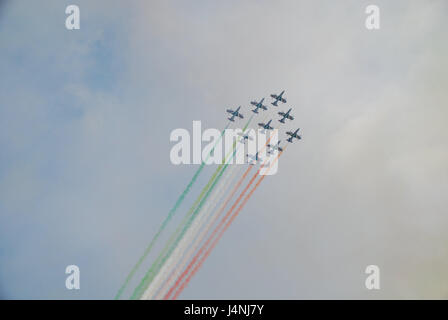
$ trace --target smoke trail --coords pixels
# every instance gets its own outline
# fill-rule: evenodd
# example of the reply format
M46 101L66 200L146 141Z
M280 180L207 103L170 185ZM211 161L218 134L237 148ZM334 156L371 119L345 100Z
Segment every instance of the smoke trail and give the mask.
M232 166L226 177L222 181L220 185L214 190L210 197L208 202L197 216L193 223L175 249L163 267L146 290L142 296L142 299L151 299L157 290L181 258L186 249L194 239L200 229L207 220L208 209L222 197L222 193L225 189L233 177L232 173L235 172L234 166Z
M136 299L140 298L146 288L160 269L174 249L177 244L183 236L193 220L201 208L216 184L228 166L228 155L226 155L225 160L217 169L207 184L203 189L191 208L189 210L181 223L170 238L164 248L143 278L132 294L131 299ZM252 115L243 129L243 132L245 132L253 117ZM234 151L232 157L233 157L236 151L235 148L236 142L235 142L231 151ZM194 210L197 205L198 207Z
M186 279L182 284L174 295L173 300L177 298L188 284L194 275L202 265L211 252L213 250L217 243L221 238L224 233L239 213L260 184L262 182L266 175L262 175L255 185L232 216L221 231L210 247L191 272ZM278 154L273 163L274 164L285 150L286 148ZM170 296L167 294L164 299L166 299ZM258 175L258 171L254 176L256 177ZM268 169L268 172L272 166L272 164Z
M156 299L161 299L165 293L171 286L173 281L178 277L188 261L195 251L196 251L203 239L222 213L239 188L241 184L249 173L253 166L249 166L239 180L233 187L232 191L231 191L217 213L211 216L209 221L188 251L184 256L182 261L176 268L159 292L156 297Z
M154 245L168 224L174 216L177 210L183 201L186 196L189 192L196 181L199 175L202 171L206 163L213 152L217 144L221 141L226 129L231 125L230 121L222 131L220 136L215 143L213 147L210 151L205 161L206 162L202 161L200 166L197 170L185 189L177 200L175 204L161 225L142 255L132 269L126 278L124 282L118 291L114 299L119 299L128 285L137 270L151 251Z
M227 213L223 218L218 226L214 230L212 235L215 234L222 224L224 224L227 218L234 209L244 195L247 191L259 173L261 169L261 167L254 175L250 181L235 202ZM203 249L211 240L211 238L209 238L197 255L193 258L192 262L184 272L179 278L176 282L174 286L172 287L164 298L165 299L171 294L174 289L179 283L191 267L192 263L193 263L197 260L198 256L198 255L202 253ZM263 147L260 151L261 152L264 150L269 143L272 136L271 135ZM248 169L249 172L252 166L251 165ZM275 163L276 159L275 161L272 163ZM268 172L270 168L271 167L269 167Z

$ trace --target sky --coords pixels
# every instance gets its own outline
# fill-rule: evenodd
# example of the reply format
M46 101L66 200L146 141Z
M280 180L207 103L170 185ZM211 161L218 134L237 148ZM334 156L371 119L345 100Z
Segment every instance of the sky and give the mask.
M192 4L181 1L159 1L77 0L81 13L81 30L65 29L65 9L72 1L46 0L35 2L19 0L0 2L0 293L3 299L111 299L196 170L197 165L173 165L169 160L171 131L180 127L191 131L193 120L201 120L204 128L222 129L226 123L225 109L242 105L246 111L249 101L283 90L295 117L293 125L301 128L303 140L290 146L280 160L278 174L267 177L181 296L185 299L448 299L447 201L448 181L447 85L448 81L447 1L321 1L197 1ZM365 28L365 7L372 3L380 7L381 30L370 31ZM365 289L365 267L372 264L381 267L381 290ZM81 290L65 289L66 265L78 264L81 274ZM215 168L207 165L197 184L203 186ZM183 216L199 191L195 189L177 216Z

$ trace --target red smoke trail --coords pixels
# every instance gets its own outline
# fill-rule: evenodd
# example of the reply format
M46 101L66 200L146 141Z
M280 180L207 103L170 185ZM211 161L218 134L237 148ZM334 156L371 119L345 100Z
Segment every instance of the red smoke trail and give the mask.
M206 252L192 271L188 276L184 282L173 296L173 300L177 299L177 298L189 282L194 275L202 265L205 260L209 255L216 245L221 238L224 233L242 209L254 192L263 180L266 175L262 175L255 185L229 220L220 232L219 234L210 247ZM277 161L280 156L283 152L280 152L276 158L275 158L274 162ZM256 177L258 173L254 176ZM268 170L269 170L272 166Z

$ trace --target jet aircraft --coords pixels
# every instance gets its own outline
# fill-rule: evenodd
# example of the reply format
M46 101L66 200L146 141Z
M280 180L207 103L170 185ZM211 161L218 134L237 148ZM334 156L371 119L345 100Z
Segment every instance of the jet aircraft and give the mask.
M291 143L293 142L293 138L297 138L299 141L301 138L301 136L297 134L300 129L299 127L298 129L294 131L296 132L293 132L289 131L285 133L290 136L287 140L287 141Z
M278 112L279 115L283 117L279 120L279 122L284 123L285 123L285 119L294 120L294 117L290 115L290 113L292 109L291 107L286 113L284 112Z
M243 116L239 111L241 107L240 105L234 112L232 109L227 109L226 111L231 114L231 117L227 119L229 120L233 122L234 122L234 118L237 117L241 118L242 120Z
M274 102L271 103L272 105L277 106L279 101L285 103L286 103L286 99L283 98L283 95L285 91L284 89L279 95L273 94L271 94L271 97L274 98Z
M255 106L255 109L251 111L257 114L258 113L258 109L268 110L266 109L268 108L264 105L263 104L264 98L262 98L259 102L255 101L251 101L250 103Z
M269 122L265 124L263 123L258 123L259 126L266 130L272 130L273 128L274 127L270 126L270 124L272 120L269 120Z

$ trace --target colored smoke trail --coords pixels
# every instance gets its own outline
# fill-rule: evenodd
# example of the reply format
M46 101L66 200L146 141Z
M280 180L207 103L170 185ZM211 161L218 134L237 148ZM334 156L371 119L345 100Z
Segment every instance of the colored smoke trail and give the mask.
M164 297L163 299L168 299L172 293L186 275L196 261L210 243L210 242L214 236L219 230L225 222L229 216L238 204L260 172L261 168L260 167L243 190L237 199L218 225L199 251L194 257L188 266L185 270L177 280L173 286ZM268 169L266 174L275 163L282 153L279 153L278 155ZM269 143L270 137L265 146ZM282 151L284 152L286 148ZM251 168L249 166L248 170Z
M257 174L259 173L260 169L259 169L249 184L237 200L237 201L232 207L232 211L233 209L243 196L244 194L247 190L250 185L256 177ZM262 148L261 147L260 152L263 152L266 147L269 143L272 137L270 135L268 139ZM204 203L201 203L197 210L201 210L200 209L203 204ZM228 164L226 164L222 172L220 173L222 174L226 168ZM223 219L225 220L230 213L228 213ZM252 166L251 166L248 169L249 171ZM234 155L236 151L235 149L234 153ZM220 222L223 223L224 223L224 221ZM193 217L192 217L193 219L195 218ZM216 184L216 181L215 182ZM191 224L191 221L190 222Z
M169 257L175 247L182 238L199 211L202 207L213 189L225 171L228 165L228 161L229 153L225 158L224 163L219 166L206 185L203 189L191 208L189 210L184 218L159 255L132 294L131 299L139 299L142 295L146 287L150 284L152 280ZM245 132L253 117L253 114L243 128L243 132ZM235 142L232 149L233 153L232 158L236 152L235 148L236 142ZM195 207L197 207L195 211Z
M212 244L208 249L204 255L176 292L173 297L173 300L177 298L188 284L192 278L202 265L223 235L224 233L245 205L254 192L258 187L263 180L266 175L262 175L255 185L229 220L220 232ZM286 149L286 146L283 151L278 154L273 163L274 164ZM168 299L169 295L168 293L163 299ZM252 178L248 186L253 182ZM258 174L258 171L254 176L255 178ZM215 235L212 234L209 239ZM193 261L192 261L189 266L192 265ZM195 258L200 254L198 253ZM272 167L272 164L268 170ZM178 281L176 281L176 282L178 286Z
M224 134L226 129L231 125L230 121L222 131L220 136L217 140L213 147L210 151L204 163L203 161L188 184L163 222L142 255L132 269L126 278L124 282L118 291L114 299L119 299L128 285L135 273L149 254L151 252L152 248L168 224L174 216L177 210L189 192L196 181L199 175L202 171L205 164L213 152L213 151L216 146L221 140Z

